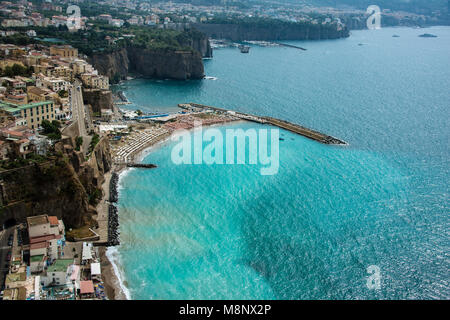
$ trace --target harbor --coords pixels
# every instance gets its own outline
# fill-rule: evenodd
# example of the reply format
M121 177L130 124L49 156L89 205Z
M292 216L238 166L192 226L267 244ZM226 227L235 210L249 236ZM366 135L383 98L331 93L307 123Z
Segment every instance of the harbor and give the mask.
M179 107L185 110L198 111L202 110L203 111L212 110L216 112L226 113L243 120L254 122L262 124L266 124L278 127L282 129L287 130L323 144L332 145L349 145L344 141L334 137L287 121L270 117L263 117L234 111L200 104L192 103L187 103L185 104L178 104Z

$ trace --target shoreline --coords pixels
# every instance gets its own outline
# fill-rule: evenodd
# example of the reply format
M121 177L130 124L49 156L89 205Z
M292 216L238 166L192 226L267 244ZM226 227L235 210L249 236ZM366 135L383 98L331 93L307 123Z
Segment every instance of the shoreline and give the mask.
M127 294L125 293L123 281L119 270L120 266L108 256L108 251L117 246L111 246L109 236L111 227L108 222L108 228L107 232L108 238L105 246L99 247L99 251L103 282L108 300L128 300ZM97 207L98 212L98 216L106 217L109 222L110 211L111 206L115 207L115 214L118 218L118 211L116 205L118 200L119 184L122 174L133 168L129 168L124 164L113 164L111 170L108 174L109 180L103 184L102 188L105 194L101 202ZM172 137L176 130L168 132L149 142L133 152L131 156L134 162L140 163L159 145L166 143ZM247 121L240 119L229 121L225 121L221 123L215 123L205 126L221 126L229 124L233 124ZM117 181L111 184L113 180L114 174L118 177ZM119 228L119 222L115 227ZM117 233L118 238L121 236ZM191 128L189 131L195 129Z
M123 275L120 274L118 262L116 259L111 259L109 255L116 254L111 252L120 244L118 209L117 209L119 181L127 171L133 169L128 167L126 162L117 162L117 153L115 153L113 164L110 174L111 183L116 175L116 181L110 184L104 184L103 189L109 198L109 205L101 207L108 212L108 240L105 247L102 248L101 253L102 272L107 297L111 300L128 300L125 290L129 293L124 283ZM140 164L157 146L166 143L176 133L176 129L160 126L158 130L163 129L167 131L149 140L143 141L142 145L137 146L128 153L127 159ZM257 122L263 124L269 124L300 135L306 138L311 138L306 135L298 132L299 128L287 128L283 127L289 122L274 124L266 120L277 120L279 119L261 118L267 121L260 121L259 117L243 114L245 117L235 116L220 118L219 116L220 121L203 124L206 127L221 126L239 123ZM337 139L324 144L348 145L347 143ZM137 129L133 132L141 134L149 130L147 129ZM207 106L197 105L198 106L215 109L219 111L224 110ZM113 214L114 220L111 226L110 214ZM311 133L316 133L314 130L306 129ZM193 130L194 126L186 129L189 131ZM129 147L129 144L125 144L122 148ZM111 234L115 238L111 241ZM321 134L325 137L335 138ZM311 139L319 142L319 139ZM306 128L297 126L302 129Z

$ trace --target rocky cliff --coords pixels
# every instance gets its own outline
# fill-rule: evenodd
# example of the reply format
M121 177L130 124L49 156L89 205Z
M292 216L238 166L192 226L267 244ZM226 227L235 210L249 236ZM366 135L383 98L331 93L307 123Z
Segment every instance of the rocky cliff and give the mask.
M128 50L128 54L130 61L129 67L134 73L138 73L148 78L185 80L190 79L200 79L204 77L204 69L202 57L198 51L177 51L173 52L169 51L163 52L149 49L129 48Z
M117 50L111 53L99 54L95 54L89 57L89 62L98 70L100 74L104 75L110 78L110 80L115 80L125 78L129 73L129 61L127 49L123 48L124 49Z
M19 222L25 222L26 217L44 214L54 215L62 218L66 226L70 228L76 228L86 225L96 225L92 217L96 212L92 202L93 197L101 195L101 186L104 181L103 175L110 170L112 163L109 150L109 145L106 139L99 142L89 160L85 161L83 155L73 150L72 139L66 138L65 140L56 144L55 148L59 155L52 157L45 163L7 171L0 172L0 224L10 221Z
M126 77L131 73L141 75L145 77L159 79L173 79L177 80L200 79L204 77L204 68L201 54L197 51L172 51L148 49L144 48L128 47L112 53L102 54L97 54L90 57L90 61L93 65L100 73L109 77L113 83Z
M113 101L112 92L108 90L92 89L83 89L83 96L84 104L91 105L93 113L100 113L102 109L113 109Z
M185 80L190 79L200 79L204 77L204 68L202 58L212 57L212 50L209 40L205 35L193 30L190 35L181 40L180 44L184 47L189 47L191 50L181 50L177 51L173 50L151 49L134 46L120 49L110 53L95 54L88 58L92 64L100 73L109 77L113 83L115 83L131 74L137 74L148 78Z
M341 38L350 36L347 28L336 25L292 24L276 24L272 25L248 24L219 24L205 23L203 24L193 24L194 28L204 33L211 38L220 39L227 39L233 41L256 40L310 40L333 39Z

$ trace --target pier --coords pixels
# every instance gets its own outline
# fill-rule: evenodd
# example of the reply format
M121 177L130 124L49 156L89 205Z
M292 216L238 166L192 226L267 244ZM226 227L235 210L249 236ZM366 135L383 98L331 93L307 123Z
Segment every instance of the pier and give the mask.
M152 169L157 168L157 165L153 164L148 164L132 163L128 163L125 165L129 168L135 168Z
M307 49L302 47L297 46L288 44L275 42L277 45L286 47L298 49L303 51L307 51Z
M225 109L193 103L189 103L185 104L179 104L178 106L183 109L191 109L201 111L209 109L218 112L228 113L234 116L243 120L254 122L261 124L266 124L278 127L283 129L300 135L323 144L332 145L348 145L346 142L339 139L305 127L283 120L270 117L262 117L258 116L234 111Z

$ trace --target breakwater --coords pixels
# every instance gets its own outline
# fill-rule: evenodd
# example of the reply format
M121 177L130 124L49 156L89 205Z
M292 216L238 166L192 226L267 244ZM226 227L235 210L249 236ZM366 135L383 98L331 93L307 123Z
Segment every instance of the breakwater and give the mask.
M109 201L110 203L108 209L108 237L107 246L116 246L120 244L119 235L119 230L118 210L117 206L118 198L118 189L119 175L115 171L112 175L110 182L110 190Z
M303 51L307 51L307 49L302 47L297 46L283 43L275 42L276 44L280 46L292 48L299 49Z
M157 168L157 165L153 164L147 164L131 163L127 163L127 167L130 168L135 168L152 169Z
M186 104L179 104L178 106L183 109L192 109L200 111L205 110L212 110L216 112L228 113L243 120L254 122L262 124L267 124L281 128L303 136L323 144L332 145L349 145L344 141L339 139L305 127L283 120L270 117L262 117L258 116L234 111L200 104L192 103L188 103Z

